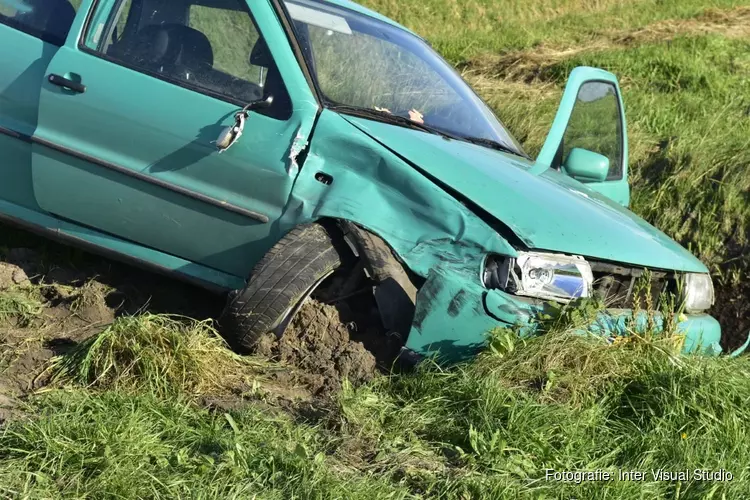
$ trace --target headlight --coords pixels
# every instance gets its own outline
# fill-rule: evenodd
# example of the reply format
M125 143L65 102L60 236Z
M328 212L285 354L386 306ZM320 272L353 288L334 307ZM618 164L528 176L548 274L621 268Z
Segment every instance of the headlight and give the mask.
M519 295L563 302L592 295L593 275L590 266L583 257L548 253L520 252L517 258L513 259L496 256L489 257L485 264L483 278L485 287L500 289Z
M685 310L689 313L696 313L705 311L709 309L713 306L715 298L713 284L711 278L708 274L687 273L684 278L684 300Z

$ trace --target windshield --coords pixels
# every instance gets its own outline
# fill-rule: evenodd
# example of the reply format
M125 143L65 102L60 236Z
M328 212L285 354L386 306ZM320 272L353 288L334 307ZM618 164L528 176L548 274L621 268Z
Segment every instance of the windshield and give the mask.
M351 112L361 108L377 118L378 113L403 117L409 120L390 120L395 124L408 125L410 121L422 126L424 130L432 129L460 139L474 139L498 143L516 153L523 154L520 146L487 106L449 64L421 39L404 30L366 15L315 0L286 0L285 4L294 23L296 33L318 86L328 106L343 112Z

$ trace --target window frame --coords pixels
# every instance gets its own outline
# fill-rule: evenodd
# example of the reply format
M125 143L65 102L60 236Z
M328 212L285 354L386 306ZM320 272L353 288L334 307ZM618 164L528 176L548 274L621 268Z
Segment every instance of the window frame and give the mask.
M85 44L85 40L89 33L93 17L102 0L94 0L87 14L76 45L79 50L90 55L128 69L193 92L207 96L240 107L247 106L247 102L229 95L217 92L159 73L154 72L131 63L114 58L96 49L92 49ZM245 7L244 11L249 17L261 38L263 34L245 0L237 0ZM107 18L107 25L111 24L111 13L121 8L125 0L116 0ZM143 5L143 0L132 0L131 9L136 8L142 11ZM283 90L291 101L285 82ZM285 116L282 120L287 121L291 116ZM265 114L266 110L260 110L259 113ZM267 115L273 117L272 113Z
M618 114L618 124L619 156L620 172L617 177L610 177L609 172L607 178L603 182L612 182L621 181L625 178L626 172L625 158L624 153L625 145L624 128L623 124L624 118L624 113L621 104L621 95L618 87L610 81L597 79L590 79L583 82L576 91L576 102L571 110L571 115L568 120L560 142L558 156L559 154L560 169L565 159L563 156L565 137L569 129L573 111L578 102L578 96L583 86L589 83L600 83L609 85L613 88Z

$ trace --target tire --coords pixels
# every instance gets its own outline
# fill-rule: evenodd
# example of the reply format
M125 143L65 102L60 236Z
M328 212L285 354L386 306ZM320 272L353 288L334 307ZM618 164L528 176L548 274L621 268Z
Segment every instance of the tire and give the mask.
M289 320L303 300L328 276L342 265L342 257L330 233L321 224L309 224L295 228L275 244L255 267L246 288L231 293L226 307L219 321L221 333L236 350L247 352L254 349L261 337L278 329L285 318Z

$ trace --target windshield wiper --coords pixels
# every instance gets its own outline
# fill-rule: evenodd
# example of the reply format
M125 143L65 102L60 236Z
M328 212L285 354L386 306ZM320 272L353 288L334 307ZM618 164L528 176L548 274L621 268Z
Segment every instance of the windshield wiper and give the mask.
M349 114L366 118L371 118L380 121L419 130L433 134L442 136L449 139L460 139L460 138L449 134L439 129L423 124L414 121L408 118L372 109L343 105L335 105L328 108L334 111Z
M492 139L477 137L468 137L451 134L440 129L416 122L408 118L372 109L358 107L345 105L333 105L328 108L334 111L376 120L427 132L432 134L439 135L447 139L462 141L487 147L496 150L527 158L530 158L521 152L507 145Z
M473 144L475 144L483 146L499 151L510 153L517 156L528 157L519 151L507 145L495 140L486 138L476 137L463 137L460 139Z

